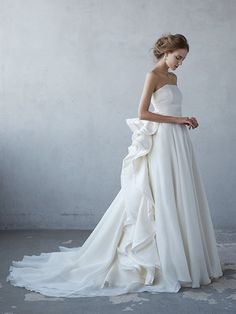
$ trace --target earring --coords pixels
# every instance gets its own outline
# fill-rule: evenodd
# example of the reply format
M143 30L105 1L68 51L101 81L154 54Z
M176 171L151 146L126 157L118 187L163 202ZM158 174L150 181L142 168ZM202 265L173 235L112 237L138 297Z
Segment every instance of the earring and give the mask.
M164 55L164 59L166 62L167 58L167 55Z

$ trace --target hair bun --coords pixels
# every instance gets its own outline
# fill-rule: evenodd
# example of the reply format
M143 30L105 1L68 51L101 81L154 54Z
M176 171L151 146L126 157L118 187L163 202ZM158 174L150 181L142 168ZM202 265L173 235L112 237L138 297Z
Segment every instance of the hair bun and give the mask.
M170 33L164 33L156 42L153 48L153 53L156 58L159 59L163 56L165 52L169 51L173 51L177 49L187 49L188 53L189 51L189 45L184 35L180 34L174 34L174 35Z

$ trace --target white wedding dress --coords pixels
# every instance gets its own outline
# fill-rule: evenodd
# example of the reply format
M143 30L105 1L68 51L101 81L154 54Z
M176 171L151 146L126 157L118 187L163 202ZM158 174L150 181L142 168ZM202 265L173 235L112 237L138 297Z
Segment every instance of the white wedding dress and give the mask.
M59 247L59 252L44 253L40 255L26 256L20 261L13 261L7 280L13 285L35 291L47 296L64 297L76 297L109 296L135 292L148 291L153 293L160 292L178 292L181 287L190 287L195 288L211 283L211 278L218 278L223 275L208 203L189 134L188 126L172 123L158 123L135 118L125 120L132 131L132 143L128 150L128 155L123 159L121 175L121 189L93 231L81 247L71 248ZM177 85L166 84L153 93L151 101L157 113L167 115L182 116L182 94Z

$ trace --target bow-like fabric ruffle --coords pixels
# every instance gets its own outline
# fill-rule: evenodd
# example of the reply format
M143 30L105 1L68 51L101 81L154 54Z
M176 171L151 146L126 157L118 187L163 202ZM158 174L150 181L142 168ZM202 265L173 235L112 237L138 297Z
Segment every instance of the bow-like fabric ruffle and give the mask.
M144 270L146 274L145 279L145 284L151 284L154 278L155 272L155 267L160 268L160 263L155 240L155 231L154 227L155 219L155 208L149 179L147 155L150 151L152 147L152 137L158 130L159 123L134 118L132 119L125 119L132 132L132 142L128 149L128 155L123 159L121 175L121 187L124 199L125 209L125 216L124 225L126 228L126 235L122 240L119 247L120 260L122 264L122 255L123 257L123 266L129 267L127 260L127 256L130 261L130 269L134 268L134 264L139 271Z

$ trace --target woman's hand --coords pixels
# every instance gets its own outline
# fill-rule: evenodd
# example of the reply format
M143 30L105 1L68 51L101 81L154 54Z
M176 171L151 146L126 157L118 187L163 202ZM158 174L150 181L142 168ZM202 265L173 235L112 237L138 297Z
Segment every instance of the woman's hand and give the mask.
M198 127L199 124L198 123L195 117L190 117L192 118L186 117L177 117L176 123L181 124L188 125L190 130L191 126L193 129L197 127Z

